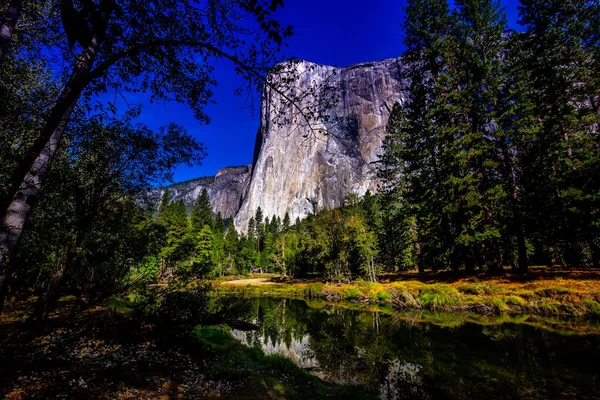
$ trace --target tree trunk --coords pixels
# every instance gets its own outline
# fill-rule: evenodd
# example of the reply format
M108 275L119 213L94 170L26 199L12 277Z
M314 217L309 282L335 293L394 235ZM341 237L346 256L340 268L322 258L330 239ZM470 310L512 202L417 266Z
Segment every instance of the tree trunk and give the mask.
M63 131L80 96L88 81L88 76L95 60L98 46L97 38L93 38L90 44L79 56L75 67L57 103L52 110L49 118L33 146L32 151L21 163L15 175L20 178L21 171L25 168L26 172L19 184L18 189L3 213L0 225L0 295L7 293L5 287L7 278L10 274L10 262L15 253L25 225L33 207L38 201L42 187L50 168L52 161L61 142ZM0 299L0 313L3 307L4 298L3 295ZM43 143L39 151L37 151L39 143Z
M523 222L519 204L517 187L514 175L514 170L506 141L506 137L502 136L501 143L503 156L510 198L513 217L514 230L517 240L517 248L518 252L517 269L522 273L528 273L528 263Z
M28 320L33 321L40 321L48 317L49 313L53 311L61 296L63 286L65 281L71 276L72 264L75 254L72 247L69 246L65 253L58 261L50 279L47 283L42 294L41 293L38 299L34 311Z
M3 63L4 59L9 52L13 34L14 31L22 10L22 0L13 0L9 5L0 27L0 64Z

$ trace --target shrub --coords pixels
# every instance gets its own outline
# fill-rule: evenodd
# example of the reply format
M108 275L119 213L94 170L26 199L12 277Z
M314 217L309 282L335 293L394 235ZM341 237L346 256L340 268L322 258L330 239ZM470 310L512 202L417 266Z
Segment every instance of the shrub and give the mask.
M466 294L479 295L489 295L498 294L502 291L500 288L490 283L477 283L475 284L465 284L458 286L458 290Z
M559 295L563 295L568 294L573 292L571 289L563 287L553 286L555 287L536 289L535 294L541 297L553 297Z
M585 308L588 312L589 313L598 316L600 316L600 303L596 302L595 300L589 299L585 299L583 303Z
M319 282L308 284L304 291L305 295L309 298L317 298L321 296L324 288L324 284L320 282Z

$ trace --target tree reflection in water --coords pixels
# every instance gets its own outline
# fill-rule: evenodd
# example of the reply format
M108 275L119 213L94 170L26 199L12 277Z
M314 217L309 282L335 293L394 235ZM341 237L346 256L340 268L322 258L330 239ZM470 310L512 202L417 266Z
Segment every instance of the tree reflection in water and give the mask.
M429 316L432 322L422 322L422 315L408 318L373 312L351 310L298 300L262 298L254 300L254 316L251 322L261 326L258 332L233 331L233 335L246 345L260 347L266 354L282 354L325 381L339 384L359 386L377 392L381 399L470 399L474 398L501 399L527 398L532 399L550 398L556 399L600 396L600 384L597 377L597 361L600 356L600 337L596 335L567 335L524 324L509 323L488 325L465 322L463 314L437 314Z

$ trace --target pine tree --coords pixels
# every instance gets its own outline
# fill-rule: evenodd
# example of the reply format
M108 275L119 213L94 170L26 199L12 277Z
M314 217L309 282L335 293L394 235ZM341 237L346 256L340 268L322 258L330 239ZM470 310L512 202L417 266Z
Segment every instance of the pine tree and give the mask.
M221 212L218 212L214 220L214 230L215 232L219 232L223 235L224 235L225 229L225 225L222 216Z
M286 233L289 231L290 227L290 219L289 212L286 211L286 212L283 219L282 226L282 230L285 234Z
M187 261L189 264L189 254L190 250L186 238L189 227L189 222L184 202L182 200L172 203L166 208L165 219L167 226L167 241L166 245L162 250L160 255L165 261L165 266L172 269Z
M499 270L502 266L500 243L501 233L501 214L507 198L503 183L499 178L502 161L499 146L499 138L505 136L498 122L498 105L501 101L500 89L505 82L504 70L502 66L502 54L505 42L504 35L507 29L506 15L497 0L458 0L456 4L458 9L456 26L459 54L455 70L458 75L460 86L453 100L455 106L461 110L456 126L454 145L448 149L453 153L448 164L451 169L462 171L459 181L451 183L450 190L454 195L456 203L462 204L462 219L455 242L463 251L474 256L480 266L487 265L490 269Z
M202 230L204 226L208 225L212 228L213 226L212 211L209 194L206 188L203 188L200 195L196 201L193 207L191 219L193 231L197 234Z
M263 213L261 207L259 206L256 211L254 219L255 224L256 240L256 249L260 257L261 250L265 236L265 226L263 222Z
M200 277L212 276L214 272L213 267L213 231L207 223L198 234L196 239L195 256L193 262L193 272Z
M599 203L597 194L600 187L598 139L600 92L599 23L600 7L596 1L582 0L558 2L546 2L538 0L523 0L520 9L521 24L526 26L525 47L528 56L522 66L529 74L534 106L533 113L538 122L539 131L523 150L527 162L523 164L522 180L527 203L528 223L541 246L557 250L550 255L560 263L570 266L578 266L588 263L591 257L598 264L600 256L598 237Z
M415 0L408 3L404 28L406 33L407 59L414 67L407 69L406 78L410 80L411 100L405 107L404 115L398 115L391 128L399 129L400 144L396 158L399 163L404 163L404 176L399 186L405 189L415 216L418 228L419 261L418 265L420 270L428 266L434 269L448 264L448 254L452 265L456 267L455 226L459 224L460 213L447 184L458 180L461 172L453 169L449 162L453 156L454 138L453 124L456 110L450 106L456 87L455 65L456 42L453 36L453 22L447 1L425 0Z
M169 189L168 188L164 190L164 191L161 198L161 201L157 215L157 222L163 225L167 225L166 218L167 210L169 205L171 201L171 198Z

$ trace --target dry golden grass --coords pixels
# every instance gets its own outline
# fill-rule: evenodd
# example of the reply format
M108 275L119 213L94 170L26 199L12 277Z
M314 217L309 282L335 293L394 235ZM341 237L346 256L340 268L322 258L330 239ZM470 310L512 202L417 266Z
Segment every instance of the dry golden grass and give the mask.
M383 275L378 283L359 281L349 284L328 282L324 279L300 280L289 282L277 282L277 278L248 280L243 283L232 281L221 282L218 286L221 291L241 291L262 295L275 295L309 297L320 297L327 300L347 300L378 304L390 304L398 308L419 308L437 310L470 310L485 313L532 313L548 315L600 316L600 270L563 270L551 268L535 267L526 276L510 273L499 275L478 274L472 275L443 272L436 274L431 273L421 274L410 272Z

